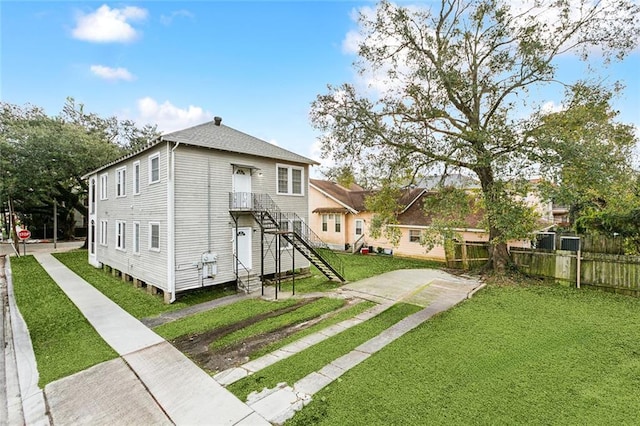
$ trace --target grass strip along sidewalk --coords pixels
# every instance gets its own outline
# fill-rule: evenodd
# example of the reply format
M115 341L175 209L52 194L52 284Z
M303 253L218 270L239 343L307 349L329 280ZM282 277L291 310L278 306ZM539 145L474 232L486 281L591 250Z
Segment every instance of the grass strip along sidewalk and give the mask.
M461 305L432 319L389 345L316 394L312 402L287 423L294 425L383 425L394 424L590 424L639 424L640 332L640 299L581 289L531 286L527 287L489 287Z
M242 400L246 400L247 396L253 391L261 391L264 387L272 388L282 381L292 384L314 371L316 371L370 339L407 316L423 309L417 306L402 303L395 305L373 318L311 347L299 353L272 365L229 386L228 389Z
M117 304L130 314L138 319L157 315L164 312L173 311L235 293L233 290L218 288L209 288L197 291L191 291L181 296L172 304L165 304L161 297L151 295L140 289L136 288L130 283L126 283L119 279L108 274L104 270L95 268L87 262L87 250L77 250L69 252L53 254L58 260Z
M13 275L14 290L17 304L29 330L39 371L39 385L42 389L48 383L75 373L105 361L117 358L117 354L99 335L77 308L32 256L11 259L11 267Z

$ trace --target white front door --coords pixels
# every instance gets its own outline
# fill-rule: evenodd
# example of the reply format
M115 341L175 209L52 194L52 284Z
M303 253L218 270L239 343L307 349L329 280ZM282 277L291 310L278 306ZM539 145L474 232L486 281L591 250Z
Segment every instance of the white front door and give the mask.
M236 229L232 229L232 236L233 252L237 257L240 262L239 271L241 273L252 270L252 227L243 227ZM236 266L235 257L234 259L234 272Z
M233 182L234 202L234 208L251 208L251 170L247 168L234 168Z

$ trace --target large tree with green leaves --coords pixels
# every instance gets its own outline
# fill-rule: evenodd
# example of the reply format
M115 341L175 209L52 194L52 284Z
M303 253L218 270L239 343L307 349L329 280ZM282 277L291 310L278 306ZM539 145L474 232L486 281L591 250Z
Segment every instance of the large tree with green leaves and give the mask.
M332 158L338 171L348 169L356 178L377 186L405 185L414 175L447 170L465 171L476 175L480 183L490 237L492 266L501 270L508 262L506 240L524 233L525 229L513 230L521 216L530 214L517 196L518 181L550 161L563 160L563 165L582 154L579 134L562 147L559 156L544 129L555 132L557 124L544 119L542 105L532 102L531 91L552 84L568 89L569 99L576 96L572 86L576 84L593 94L604 94L610 91L595 80L558 82L558 57L574 55L586 61L595 55L602 65L624 58L637 44L640 34L639 7L627 0L540 0L528 6L511 7L509 3L496 0L444 0L428 8L413 6L402 7L386 1L360 14L359 58L354 65L368 83L359 87L349 84L329 88L329 94L319 95L312 105L311 121L323 134L320 139L324 157ZM568 101L566 107L570 110L574 104Z
M123 155L157 134L154 127L137 128L133 122L119 120L114 117L104 119L95 114L84 112L84 106L69 98L59 116L49 116L40 108L31 105L19 106L7 103L0 103L1 126L0 131L0 169L3 177L0 183L0 203L10 202L18 217L27 225L42 227L46 223L51 224L54 202L57 206L59 228L63 238L73 237L76 211L86 215L86 209L83 202L86 191L86 183L82 178L83 174Z

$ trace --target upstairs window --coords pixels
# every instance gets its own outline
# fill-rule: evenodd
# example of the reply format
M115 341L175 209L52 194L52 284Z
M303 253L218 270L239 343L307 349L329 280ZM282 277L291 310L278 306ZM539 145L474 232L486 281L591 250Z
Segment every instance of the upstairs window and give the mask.
M91 179L90 192L90 212L91 214L95 213L96 207L96 181L95 179Z
M140 193L140 163L141 162L137 161L133 163L133 194L136 195Z
M156 154L149 157L149 183L159 182L160 178L160 171L159 154Z
M277 165L277 194L282 195L304 195L303 186L304 176L303 172L304 172L303 168L285 165Z
M123 167L116 170L116 196L118 197L122 197L126 196L126 167Z
M100 200L106 200L108 197L108 175L107 173L100 175Z

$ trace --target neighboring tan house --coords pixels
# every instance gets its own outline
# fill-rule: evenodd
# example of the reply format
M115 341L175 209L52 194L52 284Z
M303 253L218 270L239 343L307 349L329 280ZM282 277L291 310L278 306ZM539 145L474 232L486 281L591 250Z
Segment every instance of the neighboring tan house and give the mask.
M398 255L445 261L444 247L438 245L428 252L420 243L420 233L431 225L432 216L424 211L423 202L430 193L428 189L414 187L405 189L398 200L398 206L402 207L398 215L398 225L392 225L401 231L400 241L395 245L382 236L376 239L370 235L369 229L374 212L366 211L365 198L372 193L356 185L347 188L335 183L324 180L310 179L309 189L310 213L310 225L314 232L335 249L359 252L362 247L371 248L375 251L379 249ZM479 226L482 214L478 213L466 217L467 227L456 230L465 241L479 242L488 240L488 233Z
M177 293L191 289L233 282L246 291L250 291L265 278L314 264L330 278L342 280L341 276L316 249L323 247L321 241L317 241L308 229L308 186L309 166L318 163L309 159L221 124L221 119L217 116L214 121L161 136L143 148L87 174L89 185L89 262L96 267L106 266L127 280L146 285L153 292L160 290L168 303L174 301Z

